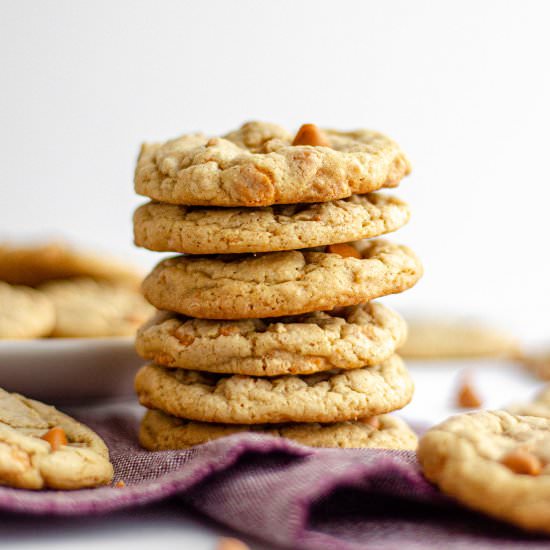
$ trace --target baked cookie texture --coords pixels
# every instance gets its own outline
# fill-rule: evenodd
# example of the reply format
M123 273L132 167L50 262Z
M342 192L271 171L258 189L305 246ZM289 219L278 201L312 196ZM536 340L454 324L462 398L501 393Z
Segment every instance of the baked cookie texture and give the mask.
M372 302L329 312L313 312L302 316L267 319L247 319L239 321L219 321L188 318L165 312L159 313L137 331L136 349L143 358L165 366L221 373L245 374L255 376L273 376L287 374L305 374L334 369L349 369L375 365L389 358L406 338L407 327L403 319L395 312L381 304Z
M294 134L274 124L261 122L248 122L237 130L218 138L210 138L202 134L190 134L163 143L145 144L141 148L135 173L135 189L137 193L161 202L176 204L214 206L265 206L305 202L325 202L374 191L383 187L395 187L410 171L410 163L397 144L382 134L368 130L358 130L346 132L331 130L323 131L331 146L292 145Z
M35 286L50 280L78 277L89 277L97 280L108 281L138 287L141 279L141 274L132 267L125 264L116 259L95 254L74 250L61 243L48 243L43 245L29 246L18 246L6 244L0 244L0 280L13 284Z
M225 376L181 369L170 369L154 365L144 366L137 374L135 384L140 403L148 408L157 409L171 415L192 420L233 424L254 424L292 422L339 422L383 414L403 407L411 400L414 386L401 359L395 355L378 365L372 367L343 371L330 371L304 376L289 375L272 378L264 378L239 375Z
M381 239L351 243L362 258L344 257L335 253L311 251L291 251L239 256L234 255L206 257L181 256L161 261L145 280L142 287L147 300L159 309L173 311L192 317L214 319L262 318L301 314L363 303L384 295L401 292L413 286L422 275L422 267L418 258L407 246L393 244Z
M191 421L170 416L160 411L148 410L140 425L139 439L142 446L149 450L156 451L187 448L236 433L249 432L287 438L312 447L360 448L379 448L409 450L415 450L417 446L417 438L415 434L404 421L394 416L386 415L360 420L330 424L309 423L305 424L259 425L229 425Z
M55 322L55 312L53 304L44 294L32 288L12 285L0 281L0 339L30 339L50 335L53 330Z
M476 510L526 529L550 533L550 419L525 416L515 416L503 411L484 411L453 417L431 429L421 438L417 454L425 475L445 493ZM529 473L518 473L507 464L506 457L518 452L525 453L542 466L540 471L534 469Z
M514 357L518 355L520 347L517 338L503 330L498 329L475 322L459 321L442 318L443 319L408 319L409 330L407 339L398 352L404 357L423 359L438 359L476 357Z
M173 205L153 202L143 205L136 210L133 221L135 244L151 250L199 254L252 253L308 248L374 237L397 230L407 222L410 215L408 205L397 198L377 193L365 195L353 195L348 198L326 203L279 205L261 208L205 208Z
M98 486L109 483L113 476L113 468L109 460L108 450L101 438L90 429L52 407L16 394L12 394L0 389L0 484L25 489L75 489ZM41 438L53 427L61 427L67 436L68 444L55 449L48 441Z
M139 326L154 314L154 308L146 302L142 295L133 289L117 284L85 278L48 282L39 287L55 308L55 324L52 335L58 337L100 337L133 335Z

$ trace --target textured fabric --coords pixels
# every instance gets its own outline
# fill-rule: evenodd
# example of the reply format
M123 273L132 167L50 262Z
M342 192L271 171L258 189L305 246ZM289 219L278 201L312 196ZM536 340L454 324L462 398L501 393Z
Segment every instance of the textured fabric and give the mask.
M137 419L132 413L115 415L95 414L78 417L102 435L109 446L116 473L115 481L123 480L127 486L120 488L109 487L72 492L56 491L37 492L0 488L0 521L4 521L1 511L60 516L100 514L162 500L178 495L196 510L210 518L242 532L282 546L298 549L423 548L427 546L446 548L549 548L549 539L530 535L460 508L444 497L422 477L413 452L370 450L311 449L281 439L249 434L239 434L184 451L146 452L137 446Z

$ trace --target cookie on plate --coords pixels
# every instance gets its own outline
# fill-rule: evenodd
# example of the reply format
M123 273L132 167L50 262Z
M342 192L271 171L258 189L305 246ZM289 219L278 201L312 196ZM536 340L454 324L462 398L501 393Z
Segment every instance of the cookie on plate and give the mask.
M526 529L550 533L550 419L525 416L515 416L504 411L484 411L453 417L429 430L420 440L417 455L425 475L445 493L455 498L466 506Z
M386 195L374 193L367 195L354 195L348 198L326 203L282 205L262 208L209 208L182 206L159 203L148 203L138 208L134 215L134 234L135 244L153 250L200 254L249 253L299 249L370 238L394 231L403 226L409 219L409 208L402 200Z
M0 339L27 339L48 336L52 332L55 322L55 311L52 302L41 292L29 287L11 285L0 281Z
M135 387L141 404L149 408L160 410L171 415L192 420L233 424L254 424L292 422L339 422L383 414L403 407L410 401L413 391L413 383L401 359L394 355L379 365L346 371L329 371L303 376L290 375L271 378L266 378L238 375L221 375L181 369L170 369L155 365L149 365L141 368L136 377Z
M216 139L200 134L190 134L162 143L144 144L140 152L135 173L135 189L137 193L161 202L176 204L218 206L264 206L308 202L326 202L376 190L382 187L395 187L410 171L409 161L396 143L380 133L368 130L343 131L321 130L313 125L304 125L296 135L274 124L250 121L237 130Z
M56 337L101 337L134 335L138 327L154 313L154 308L147 303L141 294L134 289L119 285L85 278L49 282L39 287L53 303L56 313L56 321L52 335Z
M408 336L406 341L399 351L401 355L408 358L429 359L446 359L476 357L513 357L517 355L520 347L517 339L512 335L504 331L475 322L447 319L443 318L439 319L408 319Z
M390 357L405 339L407 328L403 319L395 312L379 303L373 302L326 312L314 312L300 316L269 319L247 319L239 321L222 321L188 318L165 312L160 312L137 331L136 350L144 358L166 366L221 373L243 374L257 376L273 376L287 374L309 374L324 370L358 368L377 364Z
M258 255L180 256L161 261L143 282L145 298L159 309L172 311L193 317L212 319L234 319L274 317L301 314L363 303L384 295L401 292L413 286L422 275L422 267L418 258L409 248L382 240L371 240L345 244L330 245L323 251L291 251L267 253Z
M42 245L26 246L11 245L6 243L0 245L0 280L13 284L36 286L50 280L78 277L89 277L94 279L114 282L135 287L140 286L141 274L131 267L113 258L72 249L61 243L52 243Z
M52 407L16 394L12 394L0 389L0 484L23 489L75 489L98 486L109 483L113 476L113 468L109 460L108 450L101 438L90 429Z
M141 445L146 449L154 451L188 448L211 440L241 432L248 432L288 438L312 447L361 448L379 448L409 450L415 450L417 445L417 436L404 421L394 416L387 415L331 424L308 423L301 424L261 425L229 425L191 421L170 416L160 411L148 410L141 422L139 437Z

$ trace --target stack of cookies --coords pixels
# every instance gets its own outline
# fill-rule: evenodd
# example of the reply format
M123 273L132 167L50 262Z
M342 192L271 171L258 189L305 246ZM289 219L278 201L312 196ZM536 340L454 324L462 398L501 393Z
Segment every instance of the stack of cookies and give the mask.
M171 251L185 254L161 261L143 282L144 295L160 312L137 332L137 352L151 363L138 372L135 386L141 403L150 409L141 423L141 445L152 450L183 448L236 432L249 431L285 436L311 446L416 448L416 436L400 419L385 414L405 406L412 398L413 384L401 359L394 352L406 339L406 325L400 316L372 299L410 289L423 274L419 260L409 248L380 239L367 240L398 229L409 220L408 206L397 198L372 191L397 185L410 169L407 158L393 141L378 133L366 130L343 132L303 125L295 136L275 124L252 122L218 139L199 134L186 135L162 144L143 145L135 174L135 191L152 199L134 213L135 244L156 251Z

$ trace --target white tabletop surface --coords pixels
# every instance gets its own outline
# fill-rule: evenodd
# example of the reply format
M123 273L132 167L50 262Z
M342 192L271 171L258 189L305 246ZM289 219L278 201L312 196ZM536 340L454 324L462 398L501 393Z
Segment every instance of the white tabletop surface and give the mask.
M192 512L169 503L159 504L97 518L44 519L40 518L23 519L18 517L3 519L0 525L0 540L11 548L22 550L39 548L72 549L97 549L100 544L102 549L150 548L162 544L162 550L179 549L214 550L220 536L237 536L248 543L252 549L267 550L274 547L251 540L201 518ZM399 414L411 422L432 424L460 411L453 406L457 382L467 369L473 383L483 398L485 408L499 408L510 403L528 399L541 385L516 365L501 361L449 362L410 362L409 367L416 384L415 396L411 404Z

